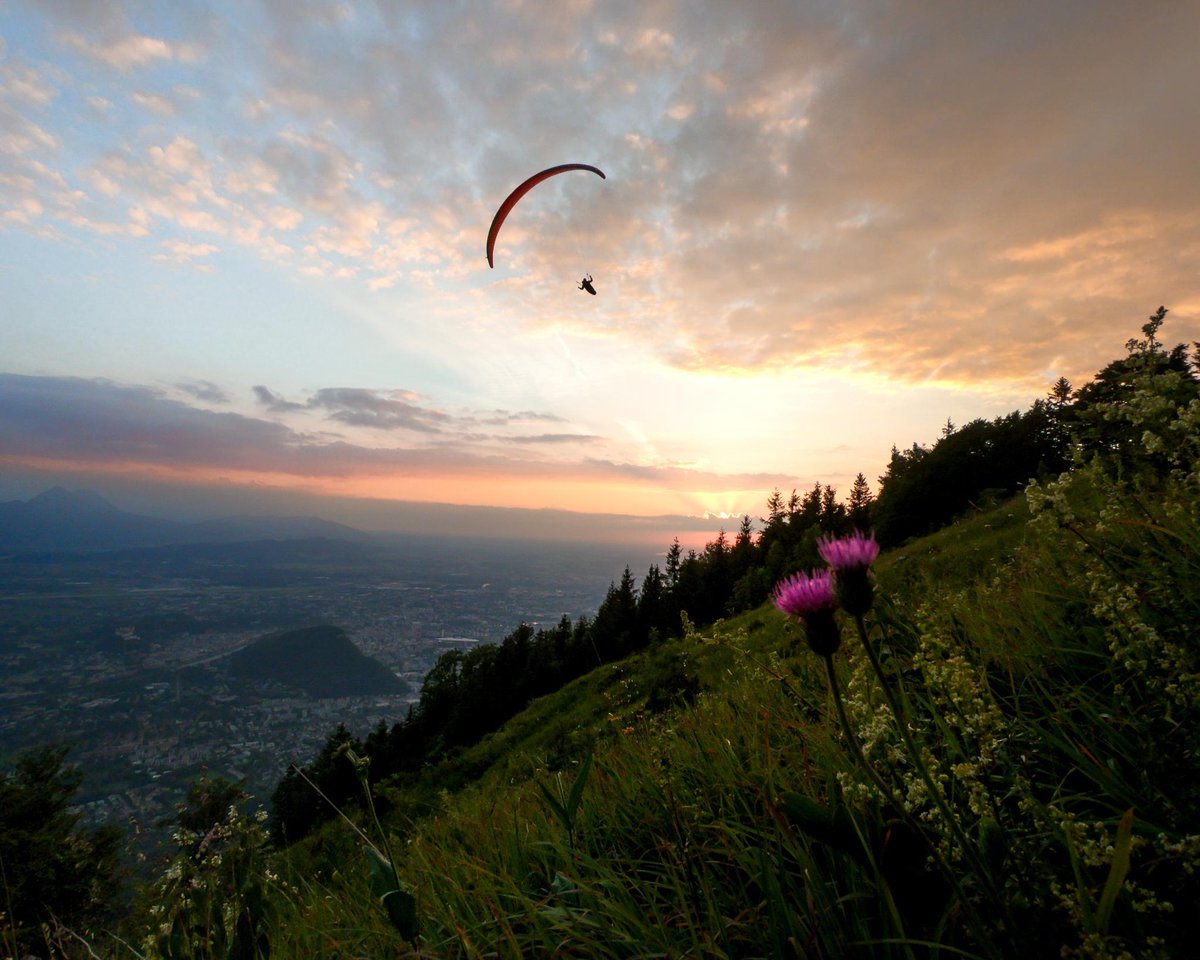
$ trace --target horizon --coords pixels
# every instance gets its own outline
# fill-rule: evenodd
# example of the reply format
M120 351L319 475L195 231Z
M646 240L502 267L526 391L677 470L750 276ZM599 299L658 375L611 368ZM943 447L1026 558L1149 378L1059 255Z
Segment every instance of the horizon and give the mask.
M0 478L0 503L27 503L59 490L71 495L97 495L112 507L134 515L185 523L247 518L272 519L313 519L343 525L355 532L383 536L568 544L590 543L594 546L654 551L655 556L664 556L675 538L683 549L701 549L723 531L731 536L742 518L637 517L556 511L430 503L389 503L382 505L327 498L290 499L291 510L280 510L280 498L266 491L257 503L249 503L239 494L240 512L223 511L207 497L200 511L181 504L174 489L150 496L119 487L112 494L90 487L74 487L61 483L30 490L13 489ZM469 515L470 530L462 529L461 519Z
M489 4L380 10L335 2L75 7L15 1L0 13L0 337L0 499L24 499L49 486L95 490L123 509L186 517L301 514L368 529L515 536L534 528L554 539L696 545L763 513L768 494L833 485L843 501L859 472L876 492L892 448L935 442L944 424L1000 417L1046 396L1061 375L1078 387L1114 357L1159 303L1169 307L1164 342L1200 341L1200 181L1196 4L1098 7L1083 0L976 6L841 4ZM597 165L606 179L573 172L542 183L518 203L499 233L493 270L484 255L489 222L508 192L536 170L571 161ZM582 275L594 275L597 297L576 289Z

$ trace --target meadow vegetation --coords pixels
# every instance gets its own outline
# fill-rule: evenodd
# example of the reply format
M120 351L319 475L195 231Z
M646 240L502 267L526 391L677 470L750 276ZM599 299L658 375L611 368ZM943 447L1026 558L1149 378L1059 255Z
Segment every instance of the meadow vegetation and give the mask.
M1161 309L1093 383L1030 410L1060 463L1029 441L1040 465L1018 481L981 471L956 518L916 540L881 531L879 558L849 520L833 529L800 524L801 504L774 498L751 565L731 575L721 612L703 621L681 603L679 633L628 634L586 668L568 671L453 741L429 738L420 707L442 702L426 695L409 723L362 740L339 730L319 759L290 778L328 809L291 835L255 817L235 784L200 783L180 810L179 852L161 875L144 885L124 921L7 916L6 951L132 957L1061 957L1188 957L1200 933L1200 690L1200 388L1188 352L1160 344ZM922 469L944 473L940 444L893 455L895 487L918 513ZM994 447L1024 416L951 445L960 456L1003 457ZM462 663L432 679L439 697L462 678ZM567 623L559 635L563 660L586 630ZM796 592L765 601L777 581L799 575ZM525 634L527 663L539 639ZM400 743L418 752L397 759Z

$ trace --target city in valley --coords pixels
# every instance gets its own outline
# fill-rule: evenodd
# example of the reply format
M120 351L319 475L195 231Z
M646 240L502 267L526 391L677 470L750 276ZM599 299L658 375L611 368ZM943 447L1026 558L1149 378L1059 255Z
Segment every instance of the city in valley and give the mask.
M556 543L395 537L392 541L357 542L323 539L191 544L93 552L14 553L0 557L0 762L7 766L21 749L43 743L67 743L85 778L79 799L88 821L128 824L132 835L157 836L194 779L204 771L239 781L264 804L290 763L310 761L339 723L361 737L377 724L401 721L419 697L423 677L444 651L482 642L498 642L521 623L544 626L594 613L626 563L640 574L654 559L649 550ZM357 648L390 672L388 691L326 697L267 676L247 677L230 668L236 652L278 632L321 624L341 628Z

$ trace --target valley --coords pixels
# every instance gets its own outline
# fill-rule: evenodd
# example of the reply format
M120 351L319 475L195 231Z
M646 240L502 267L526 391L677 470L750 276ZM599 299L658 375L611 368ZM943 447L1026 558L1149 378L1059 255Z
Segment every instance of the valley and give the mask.
M245 781L247 789L263 803L291 761L307 762L339 723L358 733L401 720L418 697L423 677L444 651L500 640L522 622L543 626L593 613L626 563L641 571L655 559L643 549L637 556L622 548L511 541L399 538L370 543L323 539L192 544L90 553L10 554L0 560L0 760L6 763L24 747L65 740L86 778L79 799L88 820L126 825L148 850L191 781L203 771ZM399 681L394 692L320 698L268 675L248 679L230 668L231 656L271 633L332 624Z

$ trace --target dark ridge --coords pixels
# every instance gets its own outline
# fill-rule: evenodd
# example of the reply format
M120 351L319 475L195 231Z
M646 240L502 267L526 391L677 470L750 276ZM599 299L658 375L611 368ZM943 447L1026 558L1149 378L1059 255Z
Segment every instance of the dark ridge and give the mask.
M271 682L301 690L315 698L328 698L385 694L406 694L410 687L380 662L362 653L342 629L331 625L321 625L271 634L256 641L227 657L226 664L233 676L250 681Z
M70 491L56 486L26 501L0 501L0 552L26 555L58 551L95 552L194 543L216 543L258 540L333 539L365 542L370 536L348 526L311 517L231 517L194 522L184 522L146 516L119 509L94 491Z

